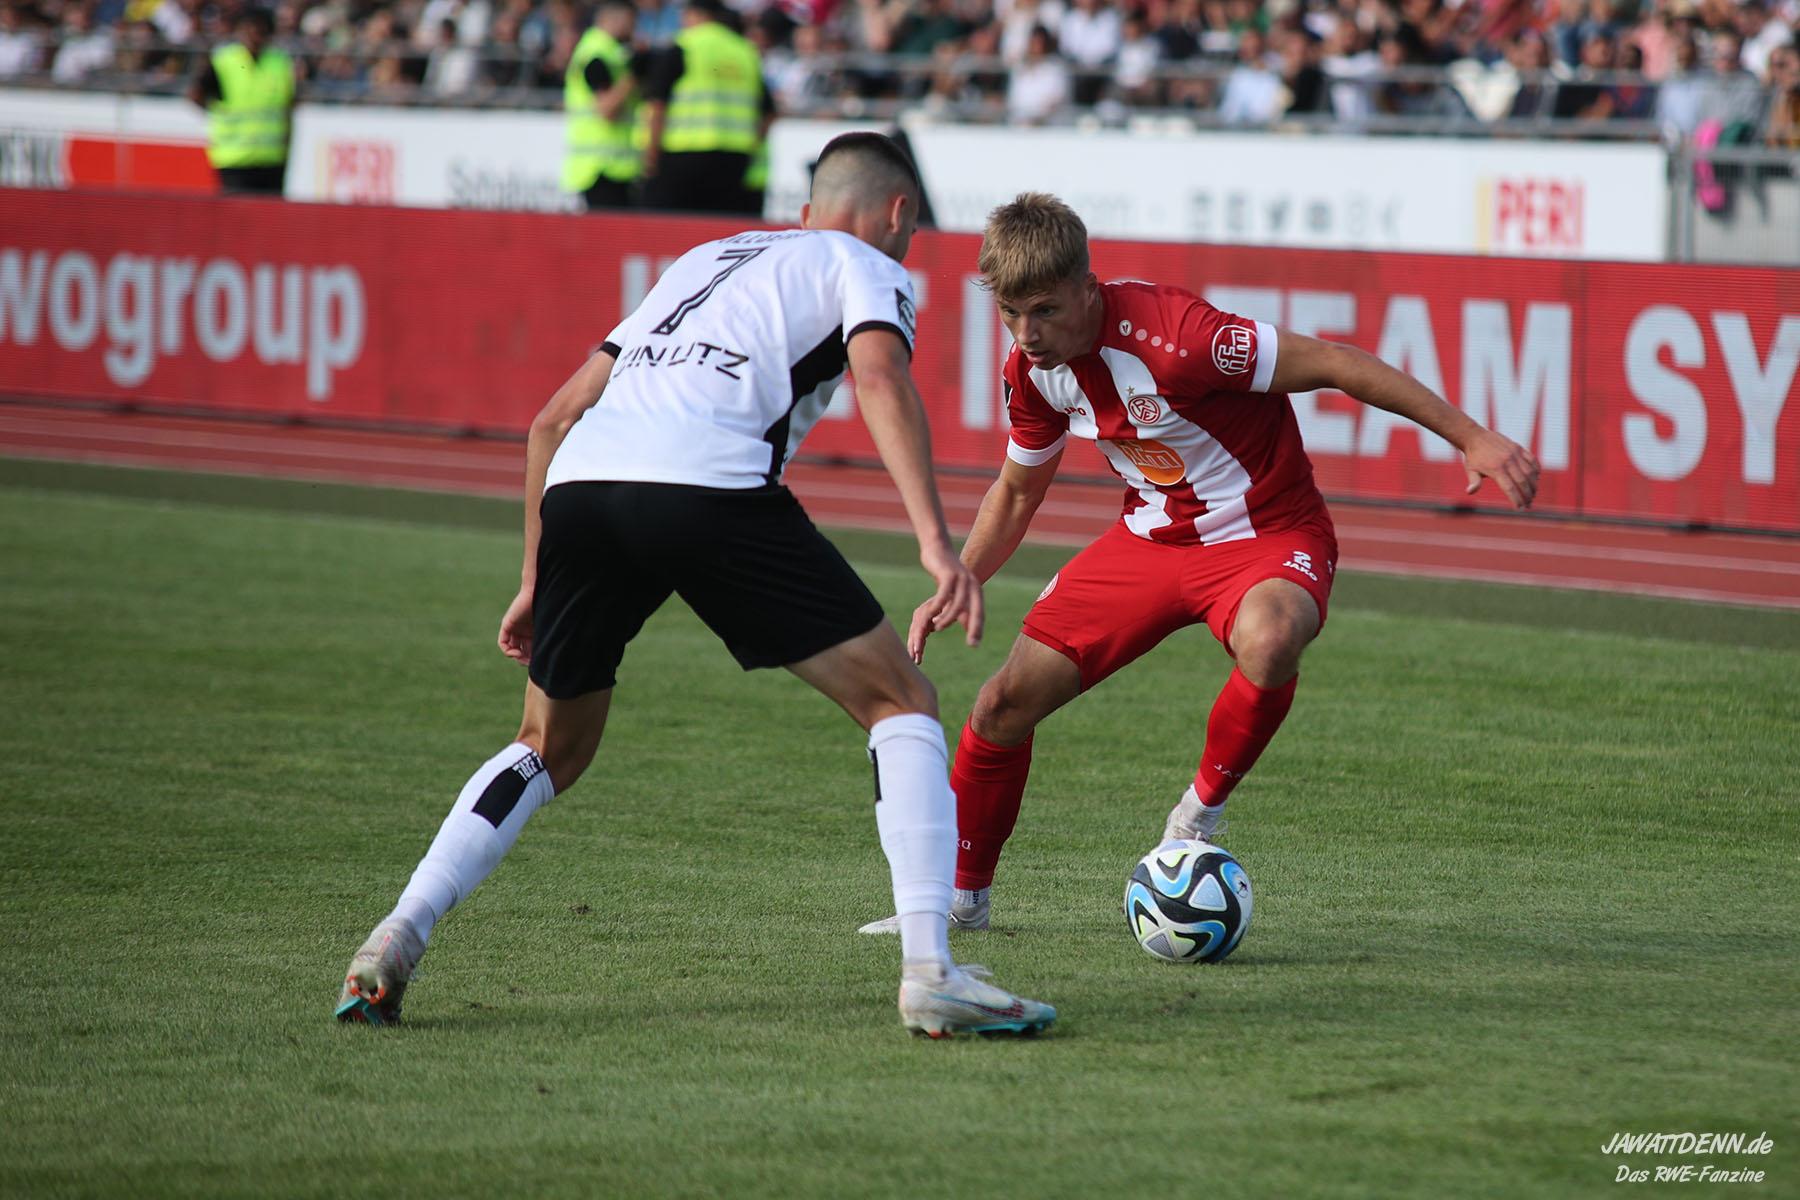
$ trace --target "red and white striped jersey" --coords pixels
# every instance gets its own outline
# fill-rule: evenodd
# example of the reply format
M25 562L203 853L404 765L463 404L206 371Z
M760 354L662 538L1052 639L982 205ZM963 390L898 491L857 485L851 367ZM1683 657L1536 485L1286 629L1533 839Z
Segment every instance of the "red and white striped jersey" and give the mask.
M1002 369L1012 427L1007 456L1026 466L1040 465L1059 453L1070 436L1092 440L1127 486L1121 520L1131 532L1153 541L1175 544L1212 544L1305 527L1332 535L1331 521L1315 484L1292 408L1285 394L1267 394L1278 357L1275 327L1221 312L1185 289L1130 281L1102 284L1105 317L1095 349L1051 370L1032 367L1015 346Z

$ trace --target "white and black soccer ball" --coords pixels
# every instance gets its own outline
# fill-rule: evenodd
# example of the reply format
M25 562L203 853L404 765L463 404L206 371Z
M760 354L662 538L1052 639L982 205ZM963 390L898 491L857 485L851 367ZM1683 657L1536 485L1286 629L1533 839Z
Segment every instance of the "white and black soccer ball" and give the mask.
M1212 843L1193 840L1169 840L1159 845L1137 863L1127 883L1123 909L1130 931L1145 951L1158 958L1175 963L1219 962L1238 946L1251 921L1252 891L1248 875L1230 852Z

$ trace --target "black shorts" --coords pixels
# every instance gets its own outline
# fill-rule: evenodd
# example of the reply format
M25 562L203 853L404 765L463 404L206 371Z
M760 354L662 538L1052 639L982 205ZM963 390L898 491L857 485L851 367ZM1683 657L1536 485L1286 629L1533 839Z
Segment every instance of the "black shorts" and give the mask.
M641 482L569 482L550 487L543 496L530 677L551 698L568 699L613 686L625 646L673 591L719 636L744 670L789 665L868 632L886 619L882 607L833 545L818 531L791 492L780 486L733 490Z

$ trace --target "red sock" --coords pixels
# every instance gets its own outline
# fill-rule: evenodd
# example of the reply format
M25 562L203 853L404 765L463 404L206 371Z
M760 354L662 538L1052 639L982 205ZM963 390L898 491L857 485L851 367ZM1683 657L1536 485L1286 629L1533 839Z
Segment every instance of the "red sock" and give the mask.
M1252 768L1284 720L1292 703L1298 676L1273 689L1260 688L1234 667L1211 711L1208 722L1206 741L1195 783L1195 791L1205 806L1222 805L1231 791Z
M1004 845L1016 822L1030 767L1032 739L1013 747L1002 747L984 740L965 722L955 756L950 783L956 795L959 844L954 886L972 890L990 886Z

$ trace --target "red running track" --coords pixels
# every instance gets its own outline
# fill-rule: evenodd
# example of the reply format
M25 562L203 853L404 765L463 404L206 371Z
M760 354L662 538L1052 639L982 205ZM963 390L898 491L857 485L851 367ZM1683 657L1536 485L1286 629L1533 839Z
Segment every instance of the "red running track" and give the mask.
M1339 504L1334 510L1344 570L1632 593L1689 600L1800 610L1800 539L1705 532ZM0 455L516 497L522 488L523 446L517 442L426 434L403 434L22 404L0 404ZM903 531L909 529L892 487L877 469L798 463L787 479L820 524ZM1031 540L1051 544L1082 545L1118 516L1119 485L1058 481L1033 524ZM949 475L939 481L953 531L969 528L988 480Z

